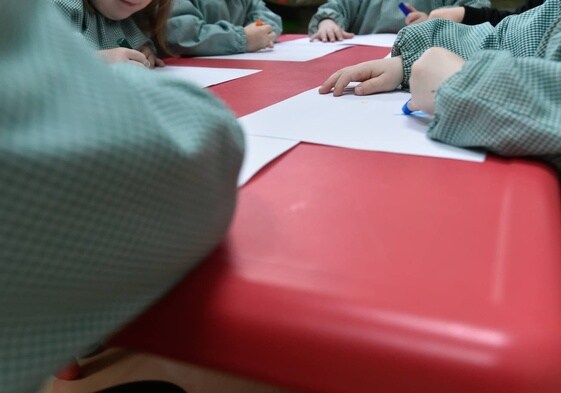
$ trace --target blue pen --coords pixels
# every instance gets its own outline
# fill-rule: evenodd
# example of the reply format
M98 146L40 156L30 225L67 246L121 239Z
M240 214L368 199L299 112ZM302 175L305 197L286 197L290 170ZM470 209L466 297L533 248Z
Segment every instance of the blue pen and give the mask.
M410 12L410 11L405 4L406 3L400 2L398 6L400 9L404 14L406 17Z
M411 115L414 111L411 110L408 106L408 105L411 100L410 98L403 106L402 109L403 114L407 115Z

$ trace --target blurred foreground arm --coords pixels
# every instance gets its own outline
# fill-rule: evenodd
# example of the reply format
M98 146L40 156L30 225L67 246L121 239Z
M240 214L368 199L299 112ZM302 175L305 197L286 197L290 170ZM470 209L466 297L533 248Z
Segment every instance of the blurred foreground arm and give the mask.
M93 342L98 342L143 310L168 290L216 246L225 233L234 209L237 177L243 151L243 137L234 116L204 89L155 74L145 68L123 63L108 66L73 33L67 23L44 2L7 1L0 16L0 73L2 80L0 95L0 233L2 244L0 251L0 365L0 383L3 391L14 393L38 391L41 381Z

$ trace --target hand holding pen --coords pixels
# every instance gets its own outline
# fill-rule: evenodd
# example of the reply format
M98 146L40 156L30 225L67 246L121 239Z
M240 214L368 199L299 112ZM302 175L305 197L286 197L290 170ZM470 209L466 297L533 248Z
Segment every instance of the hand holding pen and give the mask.
M416 10L411 4L407 3L401 2L398 6L405 16L405 21L406 25L418 23L422 22L428 19L428 14L424 12Z
M126 39L122 38L116 41L119 47L110 49L100 50L98 52L106 62L110 63L123 62L129 62L135 64L142 65L146 67L150 68L150 62L145 54L133 49Z
M433 114L435 110L435 103L436 93L439 87L462 68L465 62L463 58L446 49L437 47L434 47L427 50L412 66L409 84L412 98L403 106L402 110L404 114L408 115L416 111L422 111L429 114Z
M267 48L273 48L276 35L273 30L273 27L259 19L254 22L244 27L247 42L246 47L246 52L253 52L261 50Z

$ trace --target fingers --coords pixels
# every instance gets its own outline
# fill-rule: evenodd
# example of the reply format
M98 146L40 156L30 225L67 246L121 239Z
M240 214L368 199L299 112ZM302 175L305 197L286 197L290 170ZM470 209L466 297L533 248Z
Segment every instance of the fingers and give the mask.
M326 94L331 92L336 83L340 76L344 71L344 69L338 71L333 74L320 86L319 91L320 94Z
M407 17L406 16L405 21L407 25L412 24L419 23L428 19L428 15L426 13L420 12L415 12L408 14Z
M153 68L155 67L157 58L156 57L153 53L149 53L151 54L147 55L147 59L149 63L149 68Z
M127 48L126 54L127 58L131 61L133 61L141 64L149 68L150 68L150 62L146 56L141 52L136 50L128 49Z
M386 59L369 61L341 69L333 74L322 84L318 90L320 94L326 94L332 91L334 96L341 96L350 82L363 82L355 87L354 92L357 95L365 95L394 90L403 81L403 70L401 57L397 56L392 58Z
M372 78L366 80L360 84L355 87L354 92L357 95L368 95L381 92L389 91L395 89L395 86L392 85L392 81L387 73L382 73L378 75L374 75Z
M363 81L369 78L368 72L369 72L368 67L363 64L358 64L360 65L348 67L338 71L331 76L320 86L319 91L320 94L325 94L332 91L334 96L341 96L350 82ZM360 92L364 91L360 87L357 91L355 87L355 93ZM370 91L368 83L366 91ZM362 83L360 86L365 84Z
M165 67L165 64L163 60L159 58L156 58L155 65L157 67Z
M343 39L348 39L354 37L354 33L350 33L350 32L343 31L342 34Z
M405 3L406 8L408 9L410 13L413 12L417 12L417 10L409 3Z
M315 33L311 36L310 37L310 42L313 42L315 40L320 39L320 33L319 31Z

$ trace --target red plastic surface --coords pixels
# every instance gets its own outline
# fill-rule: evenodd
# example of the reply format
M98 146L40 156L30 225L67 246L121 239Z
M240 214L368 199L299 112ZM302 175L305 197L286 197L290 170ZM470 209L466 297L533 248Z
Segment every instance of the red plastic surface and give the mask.
M535 162L490 157L484 164L302 144L266 167L240 191L237 212L226 240L213 255L160 302L113 338L112 345L122 345L256 378L305 392L528 393L559 393L561 389L561 217L558 182L553 171ZM184 59L174 61L181 64L264 69L260 73L211 88L241 116L320 84L331 72L346 65L386 55L387 49L355 47L306 63L290 63Z

